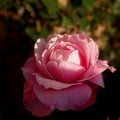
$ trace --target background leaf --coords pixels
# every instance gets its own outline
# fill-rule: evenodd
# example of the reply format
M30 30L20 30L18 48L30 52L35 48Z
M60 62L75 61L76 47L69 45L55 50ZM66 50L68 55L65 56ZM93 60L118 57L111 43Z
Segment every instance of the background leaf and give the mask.
M56 17L57 15L58 10L59 12L59 8L57 0L41 0L43 4L44 4L47 9L48 12L51 17Z
M7 9L13 6L13 0L0 0L0 10Z

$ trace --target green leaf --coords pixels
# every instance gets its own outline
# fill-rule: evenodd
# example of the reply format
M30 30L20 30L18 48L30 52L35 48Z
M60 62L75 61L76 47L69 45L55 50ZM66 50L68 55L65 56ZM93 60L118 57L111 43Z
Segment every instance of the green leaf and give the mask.
M27 34L28 35L29 35L32 40L35 41L39 38L46 38L49 34L53 33L49 30L47 30L49 29L45 26L44 25L39 33L37 33L34 26L30 26L25 29L25 30Z
M93 8L96 4L96 0L82 0L82 2L83 6L87 9Z
M48 13L45 11L38 11L38 15L42 18L44 19L48 19Z
M29 35L32 40L35 41L37 40L38 36L36 32L35 31L35 27L33 26L28 26L30 27L26 27L25 31L27 34L28 35Z
M80 22L80 26L81 30L86 31L90 28L90 22L86 17L82 17L84 18L81 18Z
M114 15L116 15L120 16L120 0L116 0L116 1L113 5L113 7L112 11Z
M72 20L63 14L62 15L62 25L63 27L67 27L68 28L73 26L73 24Z
M13 3L13 0L0 0L0 10L4 9L8 9L8 8L12 7Z
M59 6L57 0L41 0L43 4L44 4L47 9L48 13L51 17L56 17L59 10Z
M39 32L39 37L44 38L46 38L49 34L53 33L49 30L48 29L46 26L43 26L43 27L40 33Z
M61 25L60 24L60 20L58 19L54 19L54 20L49 23L49 25L52 27Z

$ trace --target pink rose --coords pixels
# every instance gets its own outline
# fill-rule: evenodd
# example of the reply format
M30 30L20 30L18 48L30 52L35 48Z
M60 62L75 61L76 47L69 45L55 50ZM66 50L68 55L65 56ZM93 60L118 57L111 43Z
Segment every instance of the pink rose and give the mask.
M70 110L80 110L85 108L93 104L95 101L96 96L99 86L104 87L104 84L102 76L102 72L106 70L106 69L110 69L112 73L113 72L115 71L115 68L108 65L106 60L100 60L98 59L99 55L99 52L97 44L89 37L83 33L80 34L66 35L61 35L57 34L49 36L46 40L42 39L38 39L34 47L34 56L28 59L25 64L22 68L24 76L26 80L24 90L24 102L25 106L33 115L38 116L44 116L48 115L54 111L55 109L63 111Z

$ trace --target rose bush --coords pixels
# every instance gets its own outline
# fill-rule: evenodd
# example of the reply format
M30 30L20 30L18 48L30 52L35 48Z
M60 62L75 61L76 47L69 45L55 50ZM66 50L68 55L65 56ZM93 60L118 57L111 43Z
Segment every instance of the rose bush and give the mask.
M49 36L46 40L42 39L38 39L34 47L34 56L29 58L26 62L22 68L23 72L23 74L26 80L24 90L24 102L25 106L33 115L40 116L44 116L48 115L56 109L59 110L63 111L68 110L80 110L85 108L91 105L95 102L96 95L99 87L104 87L104 82L102 76L102 72L106 70L106 69L110 69L112 73L113 72L115 71L115 67L109 66L106 60L99 60L99 52L98 47L94 40L88 36L84 33L79 33L81 34L66 35L68 34L61 35L57 34Z

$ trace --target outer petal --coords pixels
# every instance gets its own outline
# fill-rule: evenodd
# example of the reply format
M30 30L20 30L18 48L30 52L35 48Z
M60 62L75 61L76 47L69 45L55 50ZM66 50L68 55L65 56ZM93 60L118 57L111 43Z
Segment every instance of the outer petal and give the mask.
M36 55L38 59L41 60L42 54L45 49L47 43L46 42L44 39L37 39L37 40L34 46L34 51L35 57Z
M108 65L108 62L106 60L102 61L103 60L98 60L95 66L93 73L93 75L97 75L101 73L107 69L111 70L111 72L114 72L116 69L113 67Z
M94 66L96 63L98 59L99 53L98 47L96 43L92 40L92 41L88 43L89 48L90 60L90 64L92 64Z
M36 59L36 64L42 74L43 74L47 77L52 78L52 77L47 70L45 66L45 59L47 59L44 53L45 53L45 49L47 44L45 40L43 39L38 39L36 43L35 44L34 48L34 52Z
M86 104L81 107L81 109L84 109L90 106L94 103L95 103L96 99L96 95L98 95L96 93L92 93L91 97L90 98ZM97 92L97 91L96 90L96 92Z
M53 34L55 35L49 35L47 39L48 43L46 47L47 51L48 49L52 49L50 48L52 47L59 42L60 38L64 36L57 34Z
M36 82L40 85L44 86L45 88L46 89L51 88L57 90L65 89L66 88L73 86L83 84L81 83L68 83L70 84L61 82L54 80L48 79L41 76L39 75L41 74L36 73L34 74L36 78Z
M31 112L33 115L38 116L44 116L49 115L52 111L49 107L40 102L38 98L37 100L37 98L33 92L33 86L31 85L27 82L25 83L24 94L24 101L23 101L25 106L27 110Z
M38 69L36 65L36 61L35 57L30 57L32 58L29 58L21 69L22 69L23 73L24 76L27 81L33 83L35 80L35 76L32 74L35 73L37 70L38 72Z
M48 106L52 109L65 110L78 110L84 105L87 103L91 96L92 92L91 88L87 85L85 84L74 86L67 89L60 90L58 91L51 89L47 89L47 90L37 84L34 87L34 91L36 95L40 101Z
M88 81L99 86L104 87L103 77L101 73L100 75L96 76L97 77L92 78L89 80Z
M82 81L90 79L100 74L107 69L110 69L112 73L113 72L116 70L114 67L108 65L107 62L107 61L98 60L95 66L91 65L89 68L82 77L83 78L79 81Z

